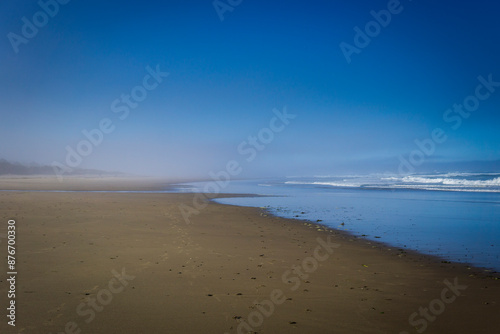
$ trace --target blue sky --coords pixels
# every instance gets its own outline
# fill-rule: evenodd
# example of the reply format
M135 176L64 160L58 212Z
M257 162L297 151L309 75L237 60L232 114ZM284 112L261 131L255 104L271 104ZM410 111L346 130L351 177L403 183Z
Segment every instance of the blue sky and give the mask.
M221 21L212 1L134 1L106 2L73 0L59 5L58 12L41 24L35 37L25 38L22 31L24 16L30 22L44 19L37 1L6 1L0 4L0 29L3 33L0 48L0 157L15 161L51 164L56 161L66 165L67 147L74 149L86 139L82 133L99 127L100 120L110 119L114 127L87 156L82 156L77 167L176 177L207 177L209 172L224 169L228 161L237 160L243 168L241 177L304 175L397 171L402 159L409 161L412 151L421 150L414 141L430 139L435 128L443 129L446 141L435 144L431 154L424 154L423 160L412 164L415 172L427 170L498 169L500 157L500 86L491 92L484 87L479 92L490 93L454 130L457 120L443 119L446 110L474 95L481 77L500 83L500 26L497 19L500 5L488 0L471 3L448 1L367 1L220 1L234 4ZM273 109L285 109L295 117L250 162L237 150L241 144L267 127L274 116ZM170 73L121 121L110 105L143 83L148 67ZM352 55L349 64L339 46L343 42L355 46L355 26L363 30L374 18L370 13L389 9L398 8L387 25L372 33L371 42ZM9 32L26 39L14 47Z

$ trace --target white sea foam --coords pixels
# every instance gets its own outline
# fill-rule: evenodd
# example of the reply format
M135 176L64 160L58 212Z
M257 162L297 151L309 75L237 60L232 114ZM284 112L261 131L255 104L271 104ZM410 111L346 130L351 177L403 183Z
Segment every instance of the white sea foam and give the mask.
M307 184L312 184L312 182L296 181L287 181L283 183L287 184L302 185L302 184L306 185Z
M465 179L443 178L435 178L423 177L407 176L402 179L403 182L413 183L434 184L454 185L463 186L481 187L492 186L500 186L500 176L494 179L486 180L471 180Z
M471 173L454 172L450 173L425 174L402 176L392 176L385 174L357 175L330 177L325 176L309 178L297 178L294 180L286 181L285 184L296 185L309 185L326 186L348 188L373 188L396 189L416 189L438 191L455 191L478 192L500 192L500 173Z
M323 185L337 187L359 187L362 185L360 184L353 183L339 182L314 182L311 184L319 185Z
M353 183L349 183L343 182L346 180L339 182L321 182L317 181L313 182L301 181L288 181L284 183L286 184L301 185L320 185L336 187L360 187L361 185L362 184Z

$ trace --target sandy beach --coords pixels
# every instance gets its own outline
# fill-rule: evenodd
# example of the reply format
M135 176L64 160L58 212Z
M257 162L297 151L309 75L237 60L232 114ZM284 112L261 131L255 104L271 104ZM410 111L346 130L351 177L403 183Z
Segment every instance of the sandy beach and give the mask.
M0 191L0 241L2 256L0 287L3 315L1 333L356 333L496 333L500 325L500 282L498 274L460 264L444 263L437 259L354 237L310 222L273 217L261 209L227 206L211 202L187 224L183 219L178 205L192 205L193 194L77 192L17 192L13 190L162 190L169 181L145 180L67 178L62 184L51 178L0 178ZM7 238L8 220L16 220L16 260L15 327L8 325Z

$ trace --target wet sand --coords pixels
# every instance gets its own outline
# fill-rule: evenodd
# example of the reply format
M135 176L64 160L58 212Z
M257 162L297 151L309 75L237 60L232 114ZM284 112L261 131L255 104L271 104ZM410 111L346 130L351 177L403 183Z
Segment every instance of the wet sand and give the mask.
M193 206L193 194L9 192L0 192L0 247L2 254L0 296L3 312L0 333L242 333L251 332L266 333L496 333L500 324L500 281L497 274L459 264L444 263L434 258L393 248L358 238L313 223L272 217L260 209L226 206L211 202L186 224L179 209L180 204ZM158 180L72 179L61 183L39 179L27 179L23 181L1 178L0 189L21 189L82 190L159 190ZM17 244L16 327L7 326L6 236L8 219L16 220Z

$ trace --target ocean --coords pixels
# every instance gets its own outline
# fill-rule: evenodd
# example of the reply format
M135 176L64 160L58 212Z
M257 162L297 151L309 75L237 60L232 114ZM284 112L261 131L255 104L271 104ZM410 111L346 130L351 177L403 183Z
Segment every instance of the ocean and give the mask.
M419 252L440 257L444 260L461 262L498 271L500 271L500 173L433 173L398 176L384 174L300 177L296 176L281 178L254 180L236 180L228 182L199 182L180 185L177 191L186 192L200 192L209 184L221 193L253 194L262 196L224 198L215 200L224 204L265 208L272 214L283 217L316 222L372 240L379 241L398 248L415 250Z

